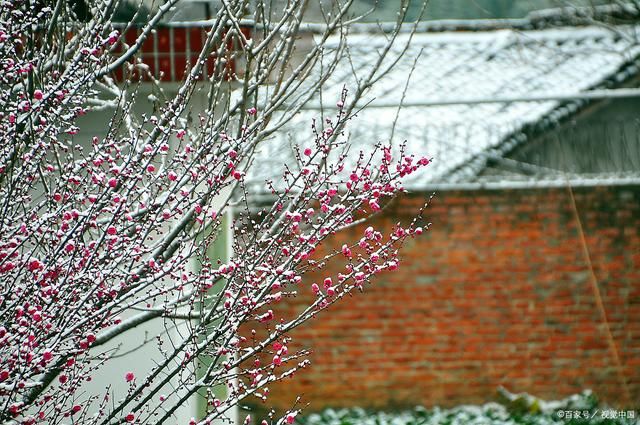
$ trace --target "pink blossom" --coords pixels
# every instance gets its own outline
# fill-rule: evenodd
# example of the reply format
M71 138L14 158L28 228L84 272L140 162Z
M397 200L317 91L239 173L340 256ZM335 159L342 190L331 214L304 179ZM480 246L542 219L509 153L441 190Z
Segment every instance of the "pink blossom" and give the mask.
M225 358L210 371L229 385L235 360L250 352L249 364L259 358L254 368L242 369L229 390L239 396L253 392L261 398L268 392L248 387L253 378L259 386L284 373L286 377L307 364L287 357L289 310L278 303L298 296L316 298L311 305L320 309L347 295L376 272L392 268L405 235L386 244L373 241L382 235L371 227L342 245L329 237L346 225L358 220L399 190L396 173L378 174L379 159L341 149L346 140L331 140L345 116L343 111L314 127L317 136L294 148L301 166L292 165L262 187L274 196L254 204L252 191L264 183L257 179L229 200L241 210L232 217L217 220L228 212L227 189L248 178L251 163L243 154L252 151L266 124L256 120L257 108L228 109L228 105L209 106L200 111L187 107L188 96L159 101L153 116L121 124L128 111L121 104L105 135L76 141L65 133L77 134L76 119L85 112L83 93L92 86L91 76L83 71L105 67L111 54L120 53L119 33L99 24L102 34L74 34L83 53L75 69L55 63L34 81L41 90L12 91L13 112L6 111L3 123L9 135L16 134L15 122L30 119L19 111L39 108L33 118L34 142L16 156L20 179L4 179L15 186L17 196L6 203L15 220L7 223L7 237L0 241L0 272L16 284L0 295L0 303L8 305L9 330L0 326L0 345L9 355L0 364L0 378L12 394L5 407L33 393L30 384L57 363L58 375L37 392L34 403L13 405L23 423L42 411L63 421L76 412L76 418L103 401L109 404L102 413L108 420L134 424L161 410L172 410L179 399L150 394L147 390L160 387L167 371L164 367L136 377L133 372L116 372L131 391L144 391L130 404L80 391L101 363L86 351L99 343L129 329L116 315L133 307L140 310L142 319L197 314L203 300L211 300L211 315L200 315L200 325L184 330L192 344L175 345L173 331L157 340L159 352L177 349L168 368L180 368L176 383L184 387L194 380L200 336L195 334L223 324L220 341L234 338L211 349ZM220 235L234 243L228 259L206 248ZM402 147L399 171L409 173L419 164L418 157L409 158ZM4 62L6 75L34 66L24 61L10 65ZM66 71L89 77L68 84L59 77ZM155 70L133 62L136 79ZM285 412L280 421L293 425L300 411ZM233 408L238 398L231 397L223 403L224 410ZM301 278L308 272L318 273L315 282ZM270 354L264 352L273 338L279 338ZM107 355L103 368L107 372L113 368ZM166 36L159 33L154 42L164 44ZM270 167L256 156L257 166ZM44 89L58 83L61 89ZM336 104L344 108L344 98Z
M39 260L35 259L30 261L28 267L29 271L35 271L41 268L42 268L42 264Z
M20 411L22 406L23 406L23 403L19 402L15 402L17 403L12 403L9 407L9 411L12 415L17 416L17 415Z
M372 239L373 237L374 232L374 228L370 226L366 228L364 233L367 238Z
M258 321L261 322L266 322L271 320L274 318L274 314L272 310L268 310L267 312L262 315L258 317Z
M108 44L111 45L115 44L117 41L119 36L119 32L115 30L110 33L108 38L107 41Z
M279 355L275 355L273 358L273 362L274 366L280 366L282 364L282 360Z

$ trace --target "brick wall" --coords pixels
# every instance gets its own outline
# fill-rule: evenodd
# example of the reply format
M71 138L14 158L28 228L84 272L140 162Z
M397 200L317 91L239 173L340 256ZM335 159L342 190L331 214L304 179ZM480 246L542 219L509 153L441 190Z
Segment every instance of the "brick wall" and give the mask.
M494 399L498 385L515 392L525 391L552 400L589 388L614 405L624 405L624 392L590 282L590 273L581 245L567 188L547 189L464 191L440 191L426 214L433 225L432 230L406 244L400 269L396 273L383 275L362 294L338 304L292 334L297 342L312 347L312 367L299 371L293 380L272 386L267 403L256 407L291 408L297 394L310 404L308 411L345 406L396 408L420 404L448 406L463 403L483 403ZM574 193L590 254L633 404L640 405L640 186L575 188ZM414 193L399 200L374 224L387 226L401 219L409 219L425 197ZM336 245L361 237L361 227L336 237Z

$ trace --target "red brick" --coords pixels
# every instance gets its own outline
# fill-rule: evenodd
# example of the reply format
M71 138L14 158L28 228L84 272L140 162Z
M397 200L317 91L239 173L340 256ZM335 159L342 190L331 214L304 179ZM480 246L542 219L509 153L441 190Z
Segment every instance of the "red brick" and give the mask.
M553 189L439 192L427 213L433 229L405 246L401 268L395 274L384 274L362 294L338 305L293 333L296 343L313 349L312 366L285 384L273 384L267 405L282 410L290 407L300 393L311 411L329 407L354 406L390 408L420 404L450 406L455 404L491 401L499 385L505 385L512 391L526 391L547 399L560 398L590 387L600 398L616 407L624 402L620 394L621 383L590 281L589 269L578 236L576 222L566 188ZM591 258L632 399L640 400L640 241L640 186L579 188L574 191ZM396 200L386 214L373 220L376 226L388 226L398 219L391 214L414 212L427 196L412 195ZM337 236L332 246L359 237L363 229L357 228ZM633 193L634 202L620 196L621 191ZM335 275L339 270L330 265L326 273ZM305 275L305 279L316 282L321 276Z

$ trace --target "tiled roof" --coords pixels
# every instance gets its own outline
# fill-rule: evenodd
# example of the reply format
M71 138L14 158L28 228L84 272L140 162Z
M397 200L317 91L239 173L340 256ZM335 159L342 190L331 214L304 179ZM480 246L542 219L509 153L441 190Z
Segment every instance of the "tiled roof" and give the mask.
M640 54L639 28L618 27L613 30L597 27L566 28L517 32L508 30L465 33L430 33L416 34L405 53L393 69L373 86L360 104L372 101L348 126L351 150L365 149L378 141L388 141L393 130L393 142L408 141L409 151L435 158L432 166L408 182L409 187L420 187L430 182L448 182L471 178L460 169L487 150L498 146L525 126L540 121L567 103L555 100L521 102L417 106L423 102L435 103L463 98L486 99L538 95L573 95L601 86L606 80L615 78L624 67L636 61ZM375 64L385 39L359 33L348 37L350 60L344 60L323 87L322 100L334 105L343 87L354 87L354 75L362 75ZM254 178L272 176L283 162L291 162L290 144L307 145L311 139L311 119L319 117L319 111L303 110L290 122L286 133L278 132L273 140L263 145ZM385 63L397 59L406 40L399 39ZM402 102L412 105L401 110L396 120L397 108L388 107ZM375 107L380 103L387 107Z

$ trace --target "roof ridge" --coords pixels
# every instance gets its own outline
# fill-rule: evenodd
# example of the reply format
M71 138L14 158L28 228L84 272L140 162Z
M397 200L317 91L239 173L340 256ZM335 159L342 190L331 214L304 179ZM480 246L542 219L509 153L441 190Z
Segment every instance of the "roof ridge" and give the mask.
M532 137L557 128L582 111L595 103L604 101L601 99L578 99L559 102L557 106L535 121L523 124L503 138L496 144L480 151L463 163L446 172L443 176L455 179L463 174L466 178L476 179L487 167L486 159L492 155L503 157L525 143ZM640 53L620 64L617 70L587 90L594 90L602 88L611 88L620 87L631 81L640 74Z
M466 32L486 32L504 30L537 30L554 29L560 27L578 27L593 26L604 23L611 25L626 25L640 22L640 6L628 4L603 5L591 7L562 7L543 9L531 12L523 18L477 19L445 19L403 24L403 31L410 32L415 28L417 33ZM396 28L396 22L381 22L377 23L354 23L349 26L350 33L390 32ZM308 23L302 26L312 32L319 31L325 28L324 24Z

